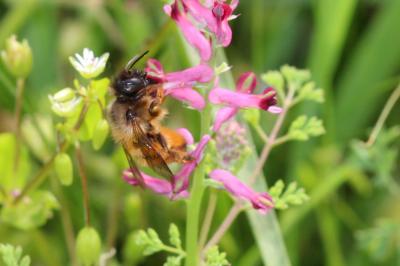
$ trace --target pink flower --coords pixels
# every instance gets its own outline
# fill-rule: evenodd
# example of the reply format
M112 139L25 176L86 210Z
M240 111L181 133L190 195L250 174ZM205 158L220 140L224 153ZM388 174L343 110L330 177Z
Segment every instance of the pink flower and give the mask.
M281 112L281 108L275 106L276 102L276 92L271 88L267 88L262 95L256 95L252 94L257 85L256 75L252 72L246 72L241 75L238 80L236 86L236 91L216 87L209 93L209 101L215 104L224 104L229 106L222 108L217 112L213 128L214 131L218 131L222 124L236 115L240 108L257 108L266 110L272 113L277 113Z
M234 0L229 4L225 3L225 0L215 0L207 1L205 5L201 4L199 0L181 0L186 10L187 9L189 14L199 23L207 27L216 36L218 43L225 47L231 43L232 37L232 31L228 23L229 20L236 18L236 16L232 16L233 11L235 10L240 0Z
M194 150L189 154L195 159L190 162L183 165L179 172L173 177L173 183L165 179L162 179L150 176L142 172L142 176L144 180L145 187L149 189L158 194L164 195L173 200L184 198L187 198L189 195L188 191L189 183L189 178L192 173L202 159L203 152L207 144L211 137L208 135L204 135ZM123 176L124 180L128 183L133 186L139 186L140 184L139 180L133 177L129 169L124 171ZM186 136L183 137L190 139L192 137L189 131L185 129L180 129L181 133L183 131Z
M165 94L187 103L192 107L199 110L203 109L205 105L205 102L202 96L192 88L198 83L202 83L209 82L213 77L214 73L211 67L204 64L202 64L177 72L165 73L160 62L154 59L150 59L147 63L146 71L148 77L163 84Z
M204 135L199 142L194 151L193 150L190 154L194 159L194 160L190 162L185 164L178 173L174 176L175 180L175 186L179 188L175 190L178 194L188 189L189 183L189 178L192 173L202 159L203 152L206 146L211 138L209 135Z
M189 194L187 190L182 190L181 192L177 193L173 193L173 191L172 184L168 181L169 180L152 177L142 172L142 176L144 181L145 187L149 189L158 194L164 195L170 198L170 199L174 199L187 198ZM125 170L123 173L123 177L125 181L129 184L133 186L140 186L140 184L139 180L133 177L130 171L131 170Z
M212 52L211 43L209 39L207 39L205 35L188 19L186 14L180 10L178 5L178 1L176 1L170 5L165 5L164 8L165 13L171 17L177 23L183 34L188 43L196 49L197 49L201 57L202 61L207 61L211 58Z
M221 183L225 188L229 192L236 198L249 201L252 205L254 209L257 209L260 213L264 214L274 206L273 201L271 196L266 193L260 193L256 192L249 187L242 183L238 178L233 175L228 171L220 169L214 169L209 175L212 179Z

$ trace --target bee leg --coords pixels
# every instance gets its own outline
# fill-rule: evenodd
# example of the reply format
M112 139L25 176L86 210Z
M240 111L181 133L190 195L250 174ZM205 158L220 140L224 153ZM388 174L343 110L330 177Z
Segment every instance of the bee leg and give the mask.
M171 150L171 148L168 152L168 156L166 160L169 163L175 162L178 163L188 163L193 161L194 159L193 157L186 152L185 151L177 150Z
M148 110L150 115L151 115L155 117L159 115L161 110L161 108L159 107L161 103L158 99L154 100L153 100L150 105Z

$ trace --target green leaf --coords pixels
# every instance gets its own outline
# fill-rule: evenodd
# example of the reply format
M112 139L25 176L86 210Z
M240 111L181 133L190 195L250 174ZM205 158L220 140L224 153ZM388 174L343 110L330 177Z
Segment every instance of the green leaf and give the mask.
M226 257L226 253L224 252L220 252L217 246L214 246L209 248L206 254L206 265L209 266L227 266L232 265L227 261Z
M108 122L104 119L102 119L98 121L94 131L95 132L94 136L93 134L92 145L95 150L99 150L101 148L105 141L108 135L109 131L109 126Z
M22 257L22 248L19 246L15 247L9 244L0 244L0 253L5 264L5 266L29 266L31 261L29 256L26 256Z
M375 227L357 232L356 237L359 248L365 251L374 261L378 262L382 262L390 255L394 253L395 249L400 243L400 239L397 237L400 233L400 227L398 222L389 220L380 220Z
M320 103L324 102L324 94L322 89L316 89L315 87L315 83L313 82L308 82L300 88L299 91L298 95L296 99L299 101L305 100L309 100L314 101Z
M181 244L180 234L179 231L178 227L174 224L170 224L169 231L170 242L171 244L179 249L182 249Z
M139 231L133 231L127 236L123 249L122 253L123 253L124 262L126 262L128 266L129 265L137 265L141 261L144 259L143 250L144 252L144 246L137 243L137 239L138 237Z
M303 141L307 140L311 137L314 137L319 136L325 133L325 130L322 124L322 120L319 119L315 117L308 118L307 116L303 115L301 115L293 121L289 129L288 135L287 135L290 139Z
M95 132L96 127L99 122L103 117L102 111L100 107L96 104L90 104L83 123L82 126L79 131L79 139L82 141L87 141L92 139Z
M280 99L283 100L285 97L285 92L284 88L285 84L284 79L282 75L279 71L270 71L266 73L261 75L262 80L268 85L273 87L276 91Z
M353 141L351 145L354 155L354 161L367 172L372 172L374 176L373 177L374 184L379 187L385 187L390 190L395 190L398 186L394 178L395 172L397 165L399 151L398 150L398 145L396 145L396 141L398 141L400 137L400 126L396 126L389 129L383 129L380 133L374 144L370 147L365 144L365 142L359 141Z
M270 188L269 193L273 198L274 204L276 209L287 209L291 205L300 205L307 201L309 198L305 192L303 188L297 188L297 182L292 182L287 186L284 192L284 183L282 180L278 180L274 185L274 186Z
M294 67L286 65L285 65L281 67L281 72L287 82L287 87L289 88L293 88L294 90L298 90L306 81L310 80L311 76L310 72L307 70L298 69Z
M89 97L95 101L99 100L104 107L105 105L105 97L108 91L108 89L110 85L110 80L107 78L103 78L98 80L93 80L90 82L89 91Z
M15 148L15 136L10 133L4 133L0 135L0 186L8 193L15 189L19 189L25 184L27 176L30 171L30 165L27 152L23 146L21 146L20 160L19 165L16 173L14 170Z
M53 216L53 211L59 208L59 205L55 197L50 192L46 191L37 190L32 192L29 196L25 196L18 204L13 204L11 203L4 206L1 211L0 216L3 222L18 228L21 229L26 230L38 227L45 224L47 220Z
M163 265L164 266L179 266L181 265L182 257L183 256L169 256L168 255L167 260Z
M136 240L137 244L144 247L143 254L147 256L153 254L162 250L163 248L163 244L159 237L157 233L154 229L151 228L147 230L147 232L143 230L141 230L138 232Z

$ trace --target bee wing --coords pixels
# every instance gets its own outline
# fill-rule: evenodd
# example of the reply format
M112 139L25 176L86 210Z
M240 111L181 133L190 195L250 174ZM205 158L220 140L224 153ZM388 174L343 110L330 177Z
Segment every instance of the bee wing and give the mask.
M125 147L124 146L124 151L127 158L131 173L133 174L134 178L138 179L141 186L144 187L144 181L143 177L131 155L129 153Z
M136 136L138 144L143 155L143 157L146 161L149 167L153 169L157 173L164 177L169 179L173 182L173 173L169 168L167 164L155 147L156 143L146 135L140 126L139 121L138 123L138 118L130 120L131 122L134 134Z

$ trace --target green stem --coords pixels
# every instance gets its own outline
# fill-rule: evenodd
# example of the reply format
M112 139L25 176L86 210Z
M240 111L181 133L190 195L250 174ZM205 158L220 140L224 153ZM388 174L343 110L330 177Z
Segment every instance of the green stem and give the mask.
M208 207L207 208L200 234L199 247L201 248L205 245L210 228L217 203L217 195L215 191L212 191L210 196L209 197Z
M204 182L205 172L204 163L200 163L194 175L193 180L193 185L191 191L191 196L188 202L187 207L187 215L186 238L186 266L195 266L199 264L199 250L198 243L199 227L200 209L203 195L205 187L204 186ZM207 133L210 127L211 123L211 108L208 104L203 112L201 120L201 136Z
M59 214L62 224L66 245L68 254L71 261L71 266L78 266L78 262L75 253L75 239L74 230L71 217L71 214L68 207L67 201L63 193L59 183L53 178L51 178L51 187L53 191L54 191L61 206Z
M15 133L16 139L15 150L14 165L13 169L15 174L18 171L20 158L21 140L22 142L21 131L21 118L23 102L23 98L24 92L25 82L24 78L18 78L17 80L16 97L15 118Z
M395 90L393 92L386 103L383 110L379 117L377 122L376 123L366 144L368 146L372 146L375 142L381 129L382 129L383 125L395 104L400 97L400 83Z
M171 247L172 246L162 245L163 250L168 252L177 254L183 256L185 256L185 252L184 251L177 248Z
M13 203L16 204L26 195L32 190L41 184L45 179L46 178L49 171L52 167L54 162L57 155L58 154L64 152L68 148L69 144L66 140L60 146L60 147L59 151L54 154L39 171L25 186L22 190L20 194L16 197ZM89 105L85 104L82 109L78 119L73 129L77 132L83 123L85 117L88 110L88 106Z
M266 133L264 131L259 124L255 124L257 125L253 125L253 127L259 136L263 141L265 143L269 142L268 141L268 137Z
M75 145L76 160L77 158L79 172L81 179L82 188L83 196L83 202L85 214L85 225L90 228L91 223L90 212L89 195L87 185L87 177L86 172L84 166L83 158L79 142Z
M47 176L48 173L51 169L58 153L56 153L51 157L36 175L36 176L31 179L25 186L21 192L15 199L13 203L17 205L24 196L25 196L32 190L41 184ZM65 151L68 147L68 143L64 142L61 146L59 153L60 151L60 153Z

